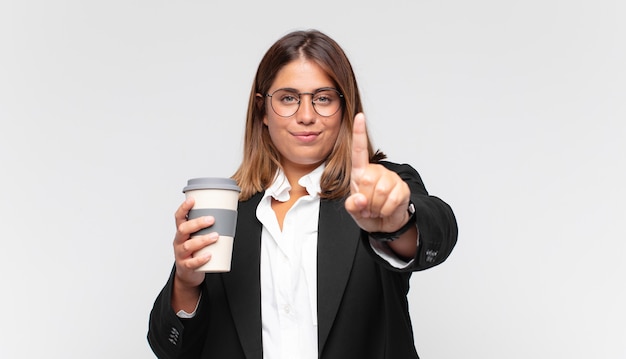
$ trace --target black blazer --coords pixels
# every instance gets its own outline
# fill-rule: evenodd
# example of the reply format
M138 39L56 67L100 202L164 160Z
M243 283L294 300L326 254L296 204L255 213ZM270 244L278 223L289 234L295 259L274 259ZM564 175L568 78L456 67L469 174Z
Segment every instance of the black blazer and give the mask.
M393 359L417 358L406 296L408 292L411 272L425 269L442 263L453 249L457 238L457 224L451 208L439 198L428 195L418 173L411 166L382 162L385 166L397 172L410 186L412 200L416 208L420 244L414 261L409 268L397 271L373 252L366 233L361 231L346 211L342 200L322 200L320 206L317 265L318 329L319 358L337 359L344 358L376 359L387 358ZM158 358L189 358L262 359L262 341L260 295L260 241L262 226L256 217L255 211L263 193L258 193L250 199L239 204L231 272L206 275L200 303L194 319L182 319L177 317L171 306L171 295L174 271L156 300L150 315L148 342Z

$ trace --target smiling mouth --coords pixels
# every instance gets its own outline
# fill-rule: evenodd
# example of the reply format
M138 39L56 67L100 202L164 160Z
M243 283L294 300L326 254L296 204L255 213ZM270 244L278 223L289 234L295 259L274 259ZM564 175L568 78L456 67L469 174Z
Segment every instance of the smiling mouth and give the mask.
M295 132L297 133L292 133L293 136L302 141L306 142L310 142L316 139L320 134L320 132Z

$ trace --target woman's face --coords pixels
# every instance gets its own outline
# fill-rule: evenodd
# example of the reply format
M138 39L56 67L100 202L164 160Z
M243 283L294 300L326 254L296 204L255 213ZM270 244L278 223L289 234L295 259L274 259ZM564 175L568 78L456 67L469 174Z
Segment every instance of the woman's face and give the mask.
M340 129L342 112L341 108L335 113L328 117L320 116L313 107L311 94L300 95L301 103L296 113L288 117L282 117L275 113L270 102L279 100L279 98L266 97L266 111L263 121L268 128L271 139L274 145L281 154L281 163L286 171L292 168L309 168L313 169L323 162L330 153L337 139ZM291 89L296 93L313 93L320 89L327 88L335 88L334 84L324 71L314 62L304 59L297 59L284 66L278 73L268 93L272 94L279 89ZM321 103L327 100L322 98ZM322 105L317 105L319 109Z

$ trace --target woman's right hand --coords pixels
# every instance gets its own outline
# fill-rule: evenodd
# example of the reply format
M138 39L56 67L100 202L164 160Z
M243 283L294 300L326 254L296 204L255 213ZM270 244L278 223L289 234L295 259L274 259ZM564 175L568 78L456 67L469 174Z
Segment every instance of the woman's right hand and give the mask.
M217 241L219 237L219 233L213 232L205 235L195 236L191 239L191 234L214 224L215 219L211 216L201 217L190 220L187 219L187 215L194 205L194 198L187 198L180 206L175 213L176 229L176 234L173 243L176 269L174 281L174 287L172 295L172 306L175 311L184 310L187 312L192 312L196 306L200 291L199 286L204 281L205 273L201 272L196 272L195 270L209 261L211 257L211 254L193 257L193 253Z

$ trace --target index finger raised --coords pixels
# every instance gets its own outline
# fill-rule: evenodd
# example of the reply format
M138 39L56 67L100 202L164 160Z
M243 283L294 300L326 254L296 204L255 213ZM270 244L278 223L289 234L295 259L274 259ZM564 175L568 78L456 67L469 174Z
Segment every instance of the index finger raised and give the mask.
M363 113L359 113L354 117L352 144L352 172L351 170L352 180L358 182L369 163L368 141L365 121L365 117Z

